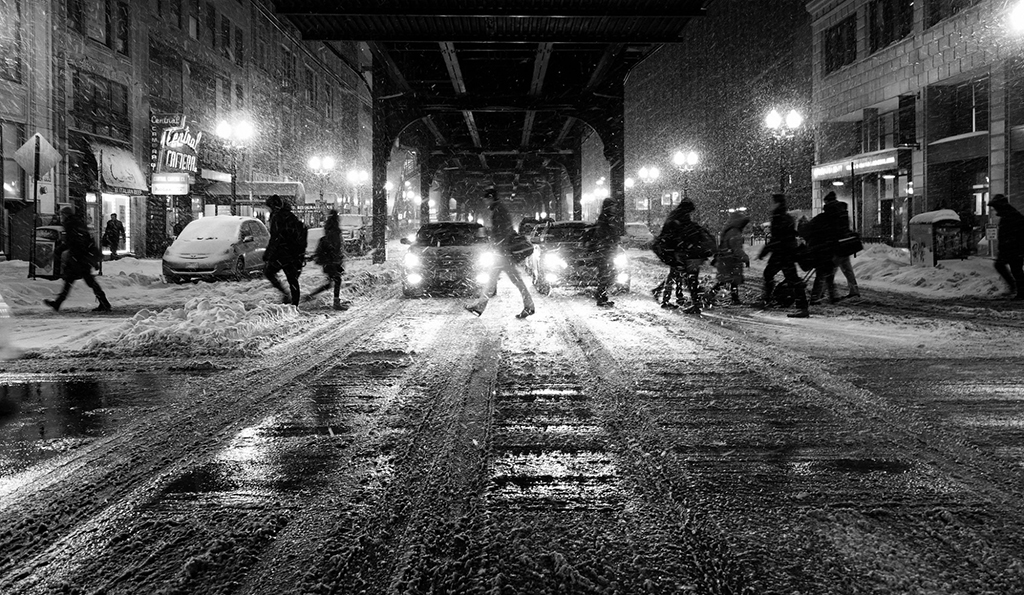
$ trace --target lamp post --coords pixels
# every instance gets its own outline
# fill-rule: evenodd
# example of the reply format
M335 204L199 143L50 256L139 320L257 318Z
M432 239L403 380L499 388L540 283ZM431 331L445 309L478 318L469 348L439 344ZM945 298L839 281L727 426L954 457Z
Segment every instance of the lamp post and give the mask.
M1020 1L1010 10L1009 17L1009 24L1014 31L1018 33L1024 33L1024 1Z
M369 178L368 172L364 170L350 170L347 175L348 182L353 186L354 194L354 201L357 206L359 214L363 212L363 208L359 198L359 185L365 183Z
M699 157L697 153L693 151L686 152L678 151L673 156L673 162L680 171L682 175L683 199L688 198L687 187L687 182L688 174L694 170L699 161Z
M216 130L217 135L224 141L232 157L231 188L231 197L230 214L237 215L237 153L245 148L247 143L254 135L254 129L252 123L243 119L230 123L224 120L220 121Z
M323 212L325 205L324 195L325 193L325 188L335 164L334 158L330 156L321 156L317 155L310 158L308 164L311 171L319 180L319 202L318 206Z
M648 185L657 180L660 176L660 172L659 168L653 166L651 167L643 166L638 171L638 176L640 180L644 185ZM650 197L650 189L644 193L644 195L647 205L647 221L648 227L650 227L653 207L653 202Z
M773 134L779 146L780 188L781 193L785 192L787 175L784 154L787 141L795 136L797 130L803 124L803 116L795 110L791 110L784 118L777 109L772 109L765 118L765 125Z

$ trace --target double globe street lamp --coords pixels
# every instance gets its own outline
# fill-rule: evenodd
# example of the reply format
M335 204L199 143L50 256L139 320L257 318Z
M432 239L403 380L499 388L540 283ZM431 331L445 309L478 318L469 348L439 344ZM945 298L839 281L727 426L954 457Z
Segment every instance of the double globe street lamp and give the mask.
M660 169L654 166L649 167L643 166L638 171L638 176L640 180L645 186L653 183L660 177ZM644 196L647 208L647 224L650 228L653 206L653 202L650 196L652 191L648 190Z
M673 156L673 162L680 171L682 175L683 199L688 199L687 184L688 174L694 170L699 161L699 155L694 151L685 152L681 151L677 151Z
M216 133L224 142L232 157L231 186L231 197L230 214L237 215L237 155L239 151L244 150L249 142L254 136L255 132L252 123L244 119L230 123L225 120L220 121L216 129Z
M779 189L781 193L785 193L787 177L785 158L785 150L788 145L788 141L793 138L803 122L803 116L794 109L789 111L784 118L777 109L772 109L765 118L765 125L773 134L779 147L780 185Z
M335 159L331 156L321 156L317 155L310 158L308 164L311 171L319 180L319 202L318 206L322 211L325 207L325 187L335 166Z

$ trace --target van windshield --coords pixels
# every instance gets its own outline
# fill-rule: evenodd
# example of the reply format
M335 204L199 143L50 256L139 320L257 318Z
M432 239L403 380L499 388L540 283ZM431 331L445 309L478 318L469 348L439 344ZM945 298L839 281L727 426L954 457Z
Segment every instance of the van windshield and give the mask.
M236 239L240 222L236 220L226 220L198 219L188 224L178 237L178 239L187 241Z

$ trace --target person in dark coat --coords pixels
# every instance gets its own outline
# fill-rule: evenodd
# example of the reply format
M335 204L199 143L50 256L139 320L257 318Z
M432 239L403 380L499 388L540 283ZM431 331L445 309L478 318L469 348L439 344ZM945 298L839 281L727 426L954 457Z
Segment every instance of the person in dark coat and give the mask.
M669 215L659 234L669 251L674 253L673 262L661 292L663 308L678 308L682 300L682 291L684 286L689 291L692 304L683 311L699 315L701 299L699 281L700 269L704 262L714 251L714 240L712 234L691 219L695 208L694 202L684 198ZM676 295L676 304L671 304L670 299L674 288ZM711 246L704 245L710 240Z
M614 261L617 251L621 234L617 212L617 205L615 199L609 196L603 199L600 212L596 221L589 231L588 249L597 256L598 271L597 288L595 294L597 307L612 307L616 304L608 299L608 290L614 284L615 270Z
M738 305L742 303L739 293L739 286L744 283L744 267L749 267L750 260L744 248L744 242L743 233L750 220L746 213L739 211L734 211L730 216L720 235L718 251L715 258L715 263L717 271L717 280L712 292L716 292L723 286L729 285L731 304Z
M92 270L98 263L101 258L101 253L89 231L84 218L68 205L59 209L65 237L65 249L61 256L61 269L63 284L61 291L54 299L45 299L44 303L57 312L68 295L74 282L80 278L92 289L99 303L93 312L109 312L112 308L103 291L92 274Z
M816 304L820 301L823 292L827 291L829 302L834 303L838 302L834 278L836 268L834 263L835 251L838 240L832 214L823 211L799 228L799 232L806 242L807 258L813 265L815 273L815 278L810 295L809 304Z
M846 203L838 200L835 192L831 191L824 196L823 205L823 212L829 213L834 236L838 240L851 231L848 207ZM843 274L847 282L848 290L847 298L855 298L860 296L859 289L850 256L836 254L833 259L834 264Z
M775 276L782 271L785 280L795 290L797 313L790 313L788 317L805 318L809 316L807 299L804 284L796 270L797 236L794 219L788 212L784 194L772 194L774 206L771 221L769 238L759 255L758 260L771 255L764 271L764 285L762 303L767 308L773 303L773 293L775 289Z
M308 302L321 293L333 287L333 309L338 311L347 310L349 306L340 300L340 291L344 266L344 255L338 213L332 209L324 223L324 236L319 240L314 257L314 261L322 266L323 273L327 278L327 282L307 294L304 299Z
M305 228L301 221L292 213L290 205L278 195L271 195L265 203L271 209L270 226L269 224L270 238L262 260L266 263L264 271L266 277L274 288L281 292L286 302L298 307L300 299L299 277L305 260ZM284 272L290 291L286 291L277 277L280 271Z
M511 252L510 239L515 232L510 215L507 209L497 196L494 189L490 188L485 193L491 213L492 233L497 260L488 283L482 288L479 298L472 303L464 306L466 310L481 316L490 298L495 294L499 275L504 272L520 292L523 300L523 309L515 318L523 319L535 313L535 305L532 297L517 267L516 260Z
M116 214L112 213L105 227L103 236L105 244L110 248L110 260L116 260L119 258L117 254L119 246L121 240L126 239L125 229L123 223L119 221Z
M1024 300L1024 216L1014 207L1010 205L1008 199L1002 194L996 194L991 199L988 204L996 213L998 217L998 233L997 255L994 265L996 270L1008 285L1010 294L1017 300Z

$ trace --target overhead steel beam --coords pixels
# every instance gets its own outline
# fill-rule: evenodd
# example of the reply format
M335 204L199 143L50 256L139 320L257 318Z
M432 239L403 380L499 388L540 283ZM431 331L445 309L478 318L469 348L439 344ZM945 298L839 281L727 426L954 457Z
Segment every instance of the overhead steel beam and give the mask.
M588 82L584 88L584 92L591 92L600 86L607 76L616 58L623 52L625 44L613 44L607 47L598 63L595 67Z
M445 137L441 132L434 121L433 116L427 116L422 119L425 125L435 138L440 145L448 145L447 141Z
M412 93L411 87L401 71L385 49L376 43L371 42L367 44L374 59L382 62L389 77L398 89L405 93Z
M576 118L570 117L566 119L561 130L555 140L553 145L558 146L562 145L568 135L576 122ZM574 152L570 150L569 153L571 154Z
M448 73L455 91L457 95L465 95L467 92L464 80L453 43L449 42L440 42L439 44Z
M508 18L512 19L535 18L568 19L578 18L591 19L626 18L649 19L671 19L703 16L706 12L697 1L688 2L677 0L670 2L659 1L609 2L590 1L585 3L573 3L571 7L564 5L552 6L546 11L544 2L530 2L527 9L522 2L501 2L497 1L481 2L433 1L427 4L419 0L391 0L384 2L377 0L274 0L277 13L292 16L344 16L350 18L420 18L425 17L471 19Z
M463 116L475 147L479 147L482 145L478 129L472 111L462 111Z
M547 69L550 61L553 50L553 43L547 42L538 44L537 54L534 63L534 67L529 94L532 96L537 96L541 94Z
M521 139L520 146L525 147L529 146L529 141L535 121L536 111L530 110L526 112Z
M358 26L349 21L331 22L313 18L307 25L303 17L292 16L292 21L301 32L303 41L360 41L388 43L436 43L441 36L453 43L526 43L533 44L545 42L587 44L597 45L610 43L639 44L667 44L680 43L684 23L667 31L637 32L628 27L617 28L613 30L576 32L553 31L547 27L539 26L534 30L524 31L515 27L509 27L507 31L493 28L482 28L473 31L461 29L441 34L428 30L423 30L418 26L405 28L395 27L384 30L371 26Z
M488 147L471 147L446 145L448 146L438 147L431 150L431 154L456 155L473 155L482 154L498 156L506 155L510 156L529 155L548 155L552 156L561 155L571 155L573 150L548 147L522 148Z

